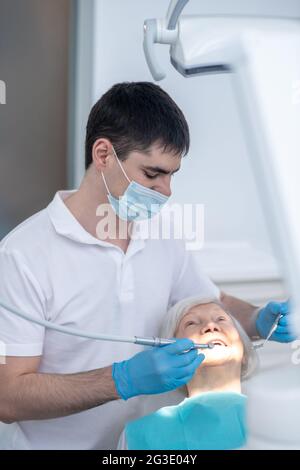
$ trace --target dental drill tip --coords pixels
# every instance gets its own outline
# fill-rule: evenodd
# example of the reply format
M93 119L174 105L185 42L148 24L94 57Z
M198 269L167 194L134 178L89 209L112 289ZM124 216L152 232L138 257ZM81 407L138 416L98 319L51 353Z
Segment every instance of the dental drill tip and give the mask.
M215 345L212 343L208 343L208 348L210 349L214 348Z

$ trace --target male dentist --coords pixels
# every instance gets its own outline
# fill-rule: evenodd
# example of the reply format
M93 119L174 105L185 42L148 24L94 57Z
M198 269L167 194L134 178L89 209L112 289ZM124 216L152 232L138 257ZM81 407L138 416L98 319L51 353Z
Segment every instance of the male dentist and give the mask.
M272 339L283 342L293 339L287 328L288 307L286 303L270 303L261 309L221 292L207 277L195 261L192 252L185 249L184 241L176 239L153 239L141 229L132 237L132 230L157 214L171 195L171 178L180 168L182 158L189 150L189 135L188 126L182 112L168 94L154 83L119 83L105 93L92 109L87 123L86 144L86 172L78 191L59 191L48 206L22 223L3 239L0 245L0 298L22 311L57 324L90 332L132 336L154 336L158 334L160 323L169 306L186 297L196 295L219 296L222 302L243 325L250 336L266 336L277 314L282 312L283 316ZM8 449L114 449L126 422L142 414L141 395L158 394L174 390L189 381L205 357L202 353L198 355L191 340L182 339L164 347L144 349L133 344L94 341L62 334L23 320L0 308L0 339L6 346L6 365L0 365L0 421L12 424L6 428L0 447ZM103 224L109 225L108 233L103 230Z

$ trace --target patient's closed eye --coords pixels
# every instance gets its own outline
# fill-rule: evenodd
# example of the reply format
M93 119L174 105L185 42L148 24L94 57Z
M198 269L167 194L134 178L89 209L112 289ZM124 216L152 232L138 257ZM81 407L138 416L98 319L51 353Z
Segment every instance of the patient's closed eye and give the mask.
M224 316L220 316L219 318L218 316L218 321L225 321L228 319Z
M191 320L192 321L188 321L185 325L186 326L188 326L196 324L196 322Z

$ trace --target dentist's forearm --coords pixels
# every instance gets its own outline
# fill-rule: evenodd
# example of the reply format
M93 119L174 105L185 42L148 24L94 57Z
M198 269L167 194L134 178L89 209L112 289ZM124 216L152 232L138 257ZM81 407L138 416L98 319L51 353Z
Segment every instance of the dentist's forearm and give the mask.
M256 328L256 320L258 312L258 307L251 304L235 297L226 294L222 292L221 295L221 301L226 309L239 321L245 330L249 337L253 340L260 338Z
M0 384L0 421L11 423L16 421L48 419L66 416L86 410L103 404L107 402L119 399L112 376L112 366L76 374L56 374L28 373L12 378L5 384Z

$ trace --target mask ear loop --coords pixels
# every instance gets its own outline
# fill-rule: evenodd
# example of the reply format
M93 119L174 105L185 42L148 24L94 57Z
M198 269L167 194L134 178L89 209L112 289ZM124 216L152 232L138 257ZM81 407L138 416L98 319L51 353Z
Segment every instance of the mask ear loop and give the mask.
M115 151L114 147L112 145L112 148L113 152L118 164L122 171L125 177L130 184L131 182L131 181L128 177L124 169L119 160Z
M111 195L111 194L108 188L105 178L103 174L103 172L101 172L101 174L105 187L107 191L107 194L110 195Z

